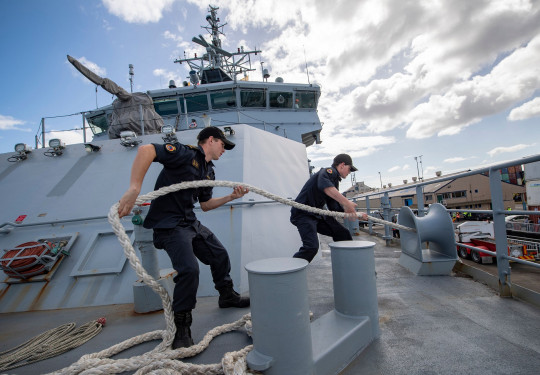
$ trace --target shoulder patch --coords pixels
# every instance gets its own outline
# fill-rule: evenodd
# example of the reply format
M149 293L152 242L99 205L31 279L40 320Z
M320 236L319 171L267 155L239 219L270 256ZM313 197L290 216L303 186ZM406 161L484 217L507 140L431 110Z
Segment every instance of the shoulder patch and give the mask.
M333 172L334 171L330 168L329 168L326 170L328 174L332 174Z
M165 144L165 148L168 152L173 153L177 150L176 146L175 146L172 144Z
M196 168L198 169L199 168L199 164L194 158L192 161L192 165Z

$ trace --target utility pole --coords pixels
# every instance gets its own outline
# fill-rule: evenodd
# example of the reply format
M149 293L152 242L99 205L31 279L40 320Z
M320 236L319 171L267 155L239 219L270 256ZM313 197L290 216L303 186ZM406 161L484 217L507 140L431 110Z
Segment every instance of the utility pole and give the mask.
M424 155L420 155L419 157L420 161L421 174L421 178L423 182L423 171L422 156Z
M383 187L381 173L379 170L378 174L379 173L380 180L381 190Z
M133 68L134 68L132 64L129 64L129 74L130 78L129 78L131 90L131 94L133 91L133 79L134 73Z

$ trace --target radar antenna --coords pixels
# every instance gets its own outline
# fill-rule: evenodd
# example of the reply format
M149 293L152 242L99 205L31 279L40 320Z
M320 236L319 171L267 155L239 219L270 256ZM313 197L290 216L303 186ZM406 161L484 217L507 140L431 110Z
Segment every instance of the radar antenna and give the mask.
M206 52L202 57L184 58L173 61L181 64L185 62L189 65L190 71L195 71L199 77L201 84L235 80L237 75L255 70L251 65L251 53L256 55L262 51L256 49L251 51L244 51L244 47L240 47L237 52L232 53L222 49L220 35L224 35L223 28L227 23L221 24L217 14L218 7L209 6L209 13L206 17L209 26L200 26L209 32L212 40L210 44L202 35L191 38L193 42L205 48Z

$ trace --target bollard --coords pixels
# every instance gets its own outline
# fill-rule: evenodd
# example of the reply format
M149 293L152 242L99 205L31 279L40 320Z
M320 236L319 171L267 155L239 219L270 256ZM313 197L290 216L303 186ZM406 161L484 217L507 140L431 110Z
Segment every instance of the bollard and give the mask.
M345 315L358 317L367 316L371 319L372 333L374 338L379 337L380 333L378 319L378 304L376 286L376 279L374 253L374 249L375 243L368 241L343 241L329 244L331 250L332 270L334 293L334 305L337 312Z
M253 329L252 335L254 348L247 356L247 363L251 369L261 371L268 375L276 374L305 375L313 373L313 359L310 326L308 292L306 268L308 264L306 260L295 258L270 258L249 263L245 267L248 273Z

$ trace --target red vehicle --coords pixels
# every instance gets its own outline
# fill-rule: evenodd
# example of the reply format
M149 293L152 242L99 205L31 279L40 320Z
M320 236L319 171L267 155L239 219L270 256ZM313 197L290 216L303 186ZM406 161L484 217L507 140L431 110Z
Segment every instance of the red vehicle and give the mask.
M455 235L456 236L457 250L459 256L465 259L471 259L477 263L493 263L494 257L490 254L460 246L459 243L491 251L496 253L496 246L493 229L493 222L466 222L458 225ZM509 239L507 248L508 250L508 255L515 258L533 261L537 260L538 255L538 251L533 251L527 250L527 245L510 240Z

